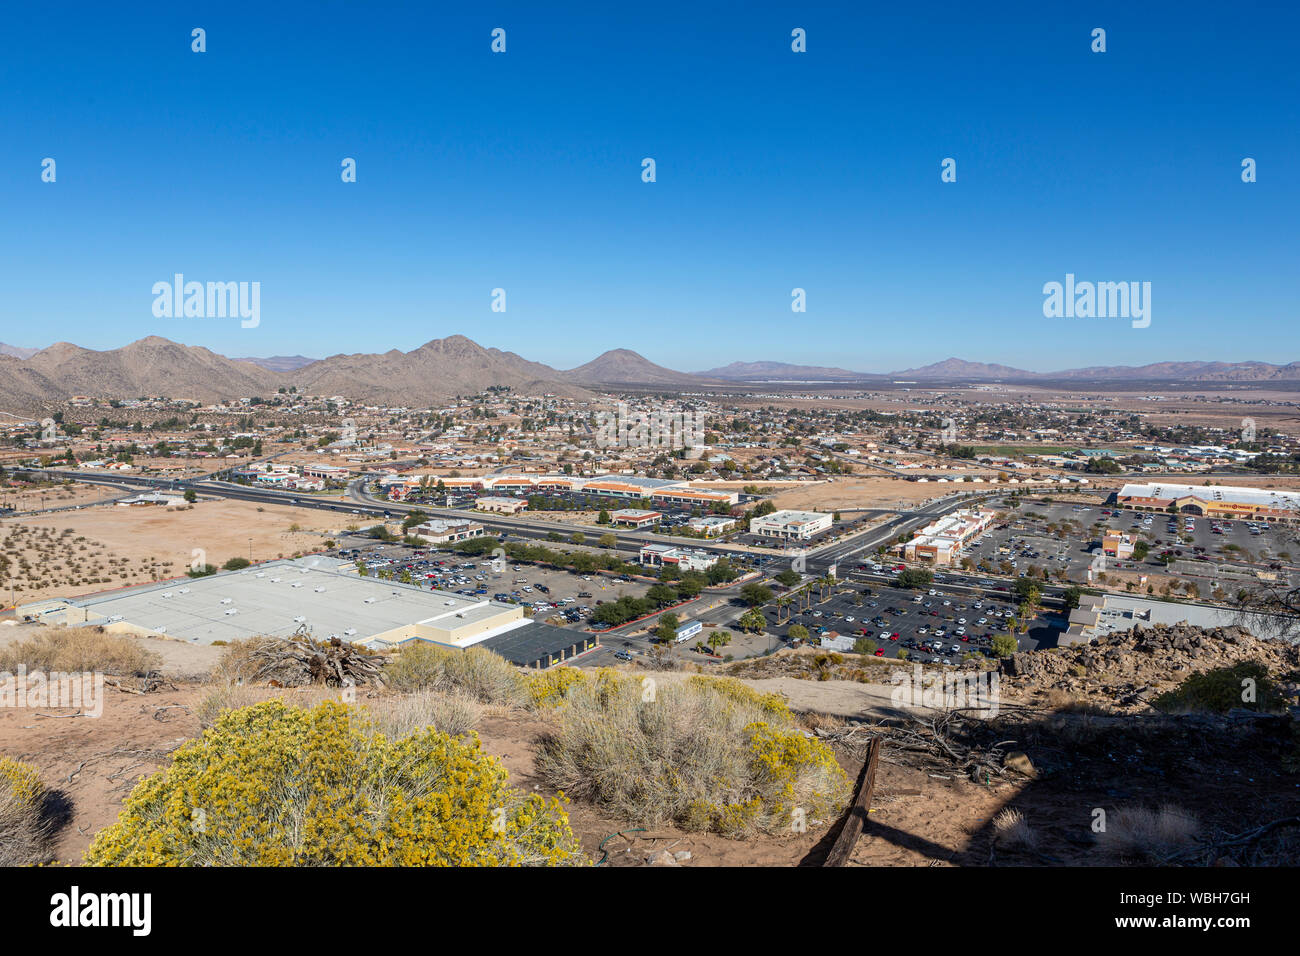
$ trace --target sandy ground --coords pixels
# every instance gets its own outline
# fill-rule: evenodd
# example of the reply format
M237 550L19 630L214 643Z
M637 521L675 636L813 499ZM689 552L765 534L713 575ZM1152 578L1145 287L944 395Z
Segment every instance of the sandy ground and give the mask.
M18 511L22 511L91 503L103 501L125 493L118 489L97 485L78 483L67 485L58 483L43 487L34 487L26 482L0 483L0 506L11 507Z
M1228 815L1221 825L1241 829L1238 807L1244 798L1264 804L1252 815L1266 819L1294 811L1294 784L1281 779L1265 794L1259 789L1266 767L1255 763L1228 773L1230 757L1218 752L1199 754L1185 769L1186 755L1160 762L1157 754L1117 766L1109 740L1093 755L1067 753L1031 739L1028 749L1056 763L1056 771L1043 778L991 775L979 781L951 772L932 772L905 765L906 753L884 753L870 807L872 826L856 846L850 865L877 866L1091 865L1107 861L1089 846L1089 808L1179 802L1205 817ZM141 697L107 689L102 717L90 719L66 710L0 708L0 753L35 764L54 795L61 822L55 839L57 860L70 866L80 863L96 832L116 820L123 800L141 778L165 766L174 749L200 733L198 711L209 690L204 685L179 681ZM836 836L835 820L811 821L808 832L765 835L740 841L661 826L644 832L587 804L569 803L570 823L589 859L611 866L640 866L657 850L690 854L686 866L818 866ZM483 749L503 762L513 787L553 795L534 770L540 737L552 727L546 719L519 711L489 710L476 727ZM889 688L837 681L751 680L756 688L785 692L795 709L847 715L887 711ZM1027 853L995 842L994 818L1007 806L1015 806L1044 840L1045 853ZM864 753L860 746L836 744L833 751L851 781L858 779ZM308 706L330 693L321 689L268 691ZM817 718L821 726L835 726L832 718Z
M931 483L924 484L891 477L865 478L848 477L826 483L808 484L787 490L781 490L772 499L778 509L815 510L893 508L901 503L911 505L958 490L988 489L989 485L938 485Z
M71 596L180 576L196 559L219 566L232 557L250 557L259 561L322 549L328 536L340 532L340 516L314 510L218 499L199 502L191 508L104 506L80 511L0 521L0 543L7 537L19 554L10 558L16 565L20 557L26 557L32 570L16 573L15 582L23 588L14 595L20 603L52 596ZM14 538L14 527L19 525L44 536L44 545L34 544L29 537ZM71 548L54 542L68 528L73 532L66 540L82 537L87 540ZM116 558L119 563L113 574L108 572L108 558ZM9 602L9 581L4 581L2 601ZM91 577L108 578L94 583L85 580ZM101 572L91 569L98 562ZM295 523L301 530L289 531Z
M73 717L75 711L11 709L0 710L0 753L35 764L64 811L55 846L58 861L69 866L80 863L95 833L116 820L123 800L141 778L166 766L171 751L201 732L196 710L208 691L199 684L178 684L141 697L108 689L100 718ZM865 865L923 865L950 861L962 854L972 832L995 812L1002 800L973 785L932 780L910 769L883 765L879 774L872 816L911 837L908 841L867 840L860 845L853 862ZM686 865L722 866L727 865L792 866L817 862L824 853L830 821L813 821L808 832L737 840L664 827L641 833L585 804L569 804L570 822L586 854L594 861L603 857L599 845L609 837L607 866L638 866L659 849L692 854ZM484 750L502 760L514 787L550 794L533 770L538 738L549 725L524 713L483 718L477 730ZM850 778L855 780L861 759L848 751L839 756ZM310 703L320 692L305 692L302 703Z

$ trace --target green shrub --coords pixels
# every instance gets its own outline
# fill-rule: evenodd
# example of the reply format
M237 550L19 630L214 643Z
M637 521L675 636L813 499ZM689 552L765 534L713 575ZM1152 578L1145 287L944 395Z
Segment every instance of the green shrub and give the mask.
M1009 657L1017 651L1018 647L1018 643L1015 637L1009 634L995 634L991 641L991 649L996 656L1001 657Z
M1235 708L1265 711L1276 711L1285 703L1262 664L1248 661L1188 676L1176 688L1160 695L1152 701L1153 707L1164 712L1186 712L1203 711L1223 713ZM1243 699L1249 681L1254 683L1254 701L1248 701Z

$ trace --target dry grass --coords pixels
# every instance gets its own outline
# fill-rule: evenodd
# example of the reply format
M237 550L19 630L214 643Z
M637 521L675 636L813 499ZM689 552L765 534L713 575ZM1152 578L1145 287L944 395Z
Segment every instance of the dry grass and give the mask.
M1155 810L1143 807L1122 807L1108 815L1105 829L1097 834L1097 843L1102 852L1115 858L1145 862L1156 861L1189 847L1195 843L1200 827L1195 817L1178 807L1166 804Z
M95 627L53 629L0 650L0 671L15 672L20 664L30 671L74 673L95 672L111 676L135 677L157 672L162 660L129 636L109 634Z
M844 773L822 743L808 739L780 700L760 695L735 681L700 678L654 683L648 695L645 681L606 672L568 683L557 706L560 728L543 739L536 769L548 783L575 799L585 799L618 817L647 827L674 823L690 829L710 829L737 837L758 830L771 832L789 824L797 815L811 825L835 812L848 793Z
M1007 848L1024 850L1028 852L1036 851L1039 845L1039 838L1037 833L1018 809L1008 807L996 815L993 821L996 842L1000 845Z
M521 707L529 698L526 677L520 670L498 655L483 648L471 647L464 650L450 650L420 641L402 648L384 672L385 682L394 690L404 692L428 691L459 692L480 703Z
M391 738L399 738L430 727L442 733L457 737L464 736L477 726L485 708L473 697L461 691L419 691L408 694L386 695L366 703L376 728Z
M1085 698L1062 689L1053 688L1046 691L1043 698L1044 705L1057 713L1099 716L1108 716L1113 712L1102 704Z
M211 727L222 713L274 699L283 701L286 705L310 708L326 700L337 700L342 697L338 689L319 686L281 687L261 686L234 683L230 684L216 683L195 708L195 715L204 729Z

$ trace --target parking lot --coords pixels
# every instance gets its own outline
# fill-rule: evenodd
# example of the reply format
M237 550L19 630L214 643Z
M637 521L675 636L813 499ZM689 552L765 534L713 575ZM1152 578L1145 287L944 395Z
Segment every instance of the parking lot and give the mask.
M878 656L897 657L900 649L906 650L909 659L925 663L960 664L964 656L977 653L992 657L991 640L995 634L1006 632L1008 618L1014 616L1019 603L1013 594L998 592L965 593L947 588L943 583L919 591L860 581L856 573L825 602L814 600L811 610L795 613L778 625L778 609L773 605L765 608L769 631L788 641L789 626L800 623L814 636L836 635L867 638L877 644ZM1066 622L1057 614L1043 613L1030 622L1029 633L1017 636L1020 650L1054 646Z
M1288 572L1293 564L1290 529L1257 525L1251 522L1145 512L1100 506L1026 502L1012 515L1005 528L996 527L980 539L965 553L981 567L1016 575L1031 566L1044 568L1054 581L1063 569L1069 582L1084 583L1087 571L1100 551L1100 539L1107 529L1127 533L1150 548L1144 560L1106 558L1106 569L1192 576L1214 577L1220 564ZM1165 558L1174 563L1167 567Z
M400 544L376 544L337 552L345 560L362 560L368 574L375 576L391 574L394 579L469 596L475 596L531 607L539 619L558 618L557 623L567 626L583 626L598 603L615 599L623 594L642 597L649 586L646 582L595 574L585 574L505 561L498 571L491 558L467 556L450 550L412 547Z

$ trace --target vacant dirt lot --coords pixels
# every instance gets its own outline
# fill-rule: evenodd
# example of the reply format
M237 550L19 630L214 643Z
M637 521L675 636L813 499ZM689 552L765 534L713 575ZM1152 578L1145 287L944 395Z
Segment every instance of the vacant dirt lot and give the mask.
M67 484L57 483L44 486L21 482L1 482L0 487L0 506L11 507L18 511L23 511L83 504L105 500L125 493L118 489L97 485L78 483Z
M19 603L54 596L72 596L179 576L197 559L219 566L237 555L263 561L321 549L329 536L340 531L341 516L313 510L226 500L201 500L191 508L101 506L85 510L0 521L0 557L8 558L10 579L3 580L3 601L10 601L10 584Z
M895 508L901 504L912 505L958 490L975 489L989 486L921 483L883 476L876 478L837 478L834 482L804 485L778 492L772 499L778 509L815 510Z

